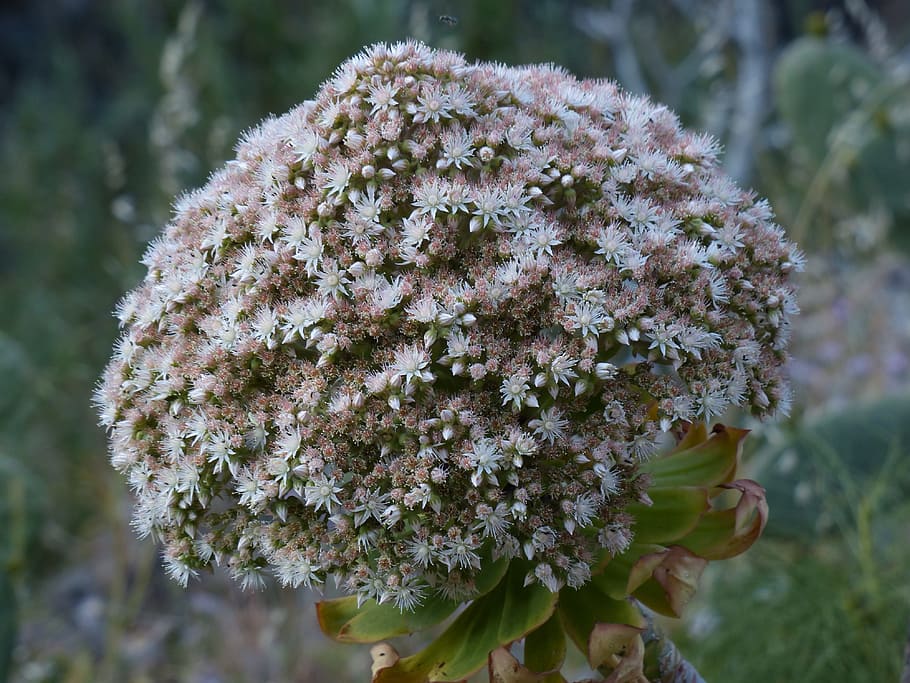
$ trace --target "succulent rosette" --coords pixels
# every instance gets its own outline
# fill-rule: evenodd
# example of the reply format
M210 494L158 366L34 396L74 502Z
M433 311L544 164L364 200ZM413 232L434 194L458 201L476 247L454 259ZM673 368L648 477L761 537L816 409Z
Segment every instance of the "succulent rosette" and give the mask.
M468 63L458 54L407 43L373 47L343 64L313 99L245 134L234 158L201 189L178 199L173 219L144 256L148 276L117 308L123 332L95 397L110 438L113 465L125 473L137 497L135 528L162 539L167 570L182 583L204 567L221 563L246 586L260 585L268 572L289 586L320 586L330 577L352 597L320 604L322 628L342 640L371 641L437 624L471 600L440 639L421 654L377 669L378 680L459 680L486 662L490 651L525 636L558 640L565 631L587 651L604 652L603 639L589 643L597 623L642 628L628 594L659 611L678 614L706 561L742 552L759 534L766 515L761 487L735 478L742 431L719 427L709 436L703 425L733 406L764 417L788 408L788 389L781 372L796 298L789 277L803 262L763 201L738 188L719 168L715 141L683 130L673 112L604 81L578 80L556 67ZM739 503L725 510L711 504L721 486L739 491ZM618 667L628 642L594 664ZM536 661L536 672L559 668Z

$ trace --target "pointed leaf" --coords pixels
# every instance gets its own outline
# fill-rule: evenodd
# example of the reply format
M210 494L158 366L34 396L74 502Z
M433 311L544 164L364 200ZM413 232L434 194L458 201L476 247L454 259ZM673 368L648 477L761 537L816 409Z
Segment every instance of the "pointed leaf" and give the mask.
M635 542L621 555L608 558L608 562L601 567L597 567L597 571L592 578L592 583L596 584L605 594L617 600L621 600L629 595L628 589L629 577L633 567L642 556L664 550L664 546L653 544L646 544Z
M713 435L707 440L685 449L678 448L666 455L654 458L641 465L641 472L650 474L652 487L695 486L714 487L732 480L735 476L743 441L749 431L716 424ZM691 429L680 445L691 443L689 436L696 429Z
M693 531L704 513L710 508L706 488L676 487L674 488L650 488L647 492L652 504L648 505L637 503L628 506L627 510L635 519L633 529L636 541L643 543L668 543L681 538Z
M700 557L710 560L725 559L739 555L750 547L761 534L767 522L768 510L764 489L754 481L743 479L721 486L724 488L741 491L741 498L733 509L707 512L693 531L678 542Z
M566 651L566 635L559 615L555 610L553 615L541 626L528 634L525 640L524 663L530 670L539 673L558 672L564 662ZM550 677L543 677L543 681L550 683Z
M393 646L387 643L378 643L371 648L370 653L372 660L371 672L374 677L380 669L389 667L395 664L400 658L400 656Z
M566 587L560 592L558 612L565 631L580 650L588 657L589 636L597 623L609 623L624 624L636 627L645 627L645 621L639 610L627 599L614 599L601 590L595 583L590 582L577 591Z
M644 632L644 628L635 627L624 624L607 623L595 625L591 632L588 647L588 661L592 668L599 668L605 666L614 669L631 648L632 641Z
M521 638L544 623L553 612L558 595L537 584L524 586L525 569L514 562L505 578L494 590L471 603L440 636L421 652L398 661L395 666L383 669L374 677L373 683L426 683L430 681L445 683L462 680L481 668L487 661L489 653L501 646Z
M503 646L490 653L488 660L489 683L539 683L542 677L524 666Z
M707 560L695 555L682 546L673 546L660 552L642 557L633 568L629 580L629 589L636 598L656 612L667 616L680 617L684 608L695 594L701 575L708 564Z
M335 640L347 643L367 643L380 641L391 637L415 632L440 623L456 610L460 603L434 597L426 600L412 612L403 612L393 605L387 603L379 604L374 600L365 601L358 609L356 596L325 600L317 603L317 617L321 628L324 633Z
M350 596L318 602L316 606L319 624L324 633L335 640L347 643L369 643L422 630L442 622L457 609L460 603L437 597L428 598L412 612L402 611L389 603L379 604L374 600L367 600L358 608L356 596ZM508 560L503 559L487 564L475 580L475 586L481 595L490 591L503 577L508 566Z
M705 422L699 422L695 423L683 423L687 425L683 437L676 446L672 452L678 452L690 449L702 443L708 439L707 428Z

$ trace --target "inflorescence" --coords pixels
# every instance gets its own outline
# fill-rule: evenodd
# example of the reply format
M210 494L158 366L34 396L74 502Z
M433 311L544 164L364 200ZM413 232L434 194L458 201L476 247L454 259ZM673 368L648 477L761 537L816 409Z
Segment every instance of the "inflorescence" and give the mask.
M344 64L313 99L249 132L237 146L237 157L176 205L174 218L146 252L147 277L117 308L123 332L95 397L110 438L113 465L126 474L138 498L134 527L164 540L166 567L181 582L212 563L224 564L245 585L259 585L269 569L286 585L316 586L332 576L350 592L411 610L430 594L469 600L480 566L498 557L525 557L532 568L528 578L552 589L585 584L598 555L623 552L633 537L635 520L624 510L648 487L636 466L662 445L662 434L688 421L707 420L735 405L762 416L786 409L789 394L781 373L795 300L789 275L800 268L803 256L785 238L767 203L738 188L719 168L714 140L682 130L674 113L605 81L578 80L556 67L467 64L462 56L412 43L372 47Z

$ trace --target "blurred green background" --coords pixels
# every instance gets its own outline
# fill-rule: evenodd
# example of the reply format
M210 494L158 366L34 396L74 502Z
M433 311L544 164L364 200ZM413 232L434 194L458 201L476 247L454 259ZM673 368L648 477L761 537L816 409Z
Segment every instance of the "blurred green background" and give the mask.
M536 0L350 0L279 2L244 0L8 0L0 5L0 431L0 682L203 682L367 680L367 651L332 645L316 631L311 594L277 589L247 595L219 574L183 590L163 578L154 544L132 538L128 489L107 464L105 440L89 401L115 335L113 305L143 274L137 261L146 244L167 221L172 199L232 156L232 145L244 129L311 96L336 65L368 43L413 37L479 58L513 63L553 61L581 76L608 77L675 108L688 126L710 131L723 142L728 172L770 199L782 222L808 253L790 367L796 395L792 417L776 424L754 424L748 455L749 474L767 485L773 515L764 539L743 558L714 567L685 625L675 627L674 636L708 681L891 681L899 676L910 617L910 78L910 6L905 1L615 0L611 2Z

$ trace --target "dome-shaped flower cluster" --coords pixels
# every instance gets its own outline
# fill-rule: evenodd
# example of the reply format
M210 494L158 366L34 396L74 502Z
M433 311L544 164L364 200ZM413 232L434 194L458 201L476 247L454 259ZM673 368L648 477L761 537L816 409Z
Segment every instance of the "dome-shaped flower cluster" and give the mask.
M224 563L246 584L256 584L269 568L287 585L315 585L332 575L351 592L410 609L431 593L469 599L479 567L492 558L525 556L534 568L529 576L553 590L586 583L595 556L623 551L634 533L634 519L623 510L648 487L636 466L661 444L661 434L686 421L706 420L735 405L764 416L786 406L787 390L780 373L795 302L788 275L802 264L799 252L785 240L766 203L739 189L719 169L713 140L683 131L673 113L604 81L580 81L552 66L518 67L466 63L460 55L407 43L373 47L345 63L312 100L246 134L233 160L201 189L179 200L173 220L144 256L149 275L118 307L124 331L96 397L111 437L112 463L127 474L138 499L134 526L164 539L167 567L180 581L212 562Z

